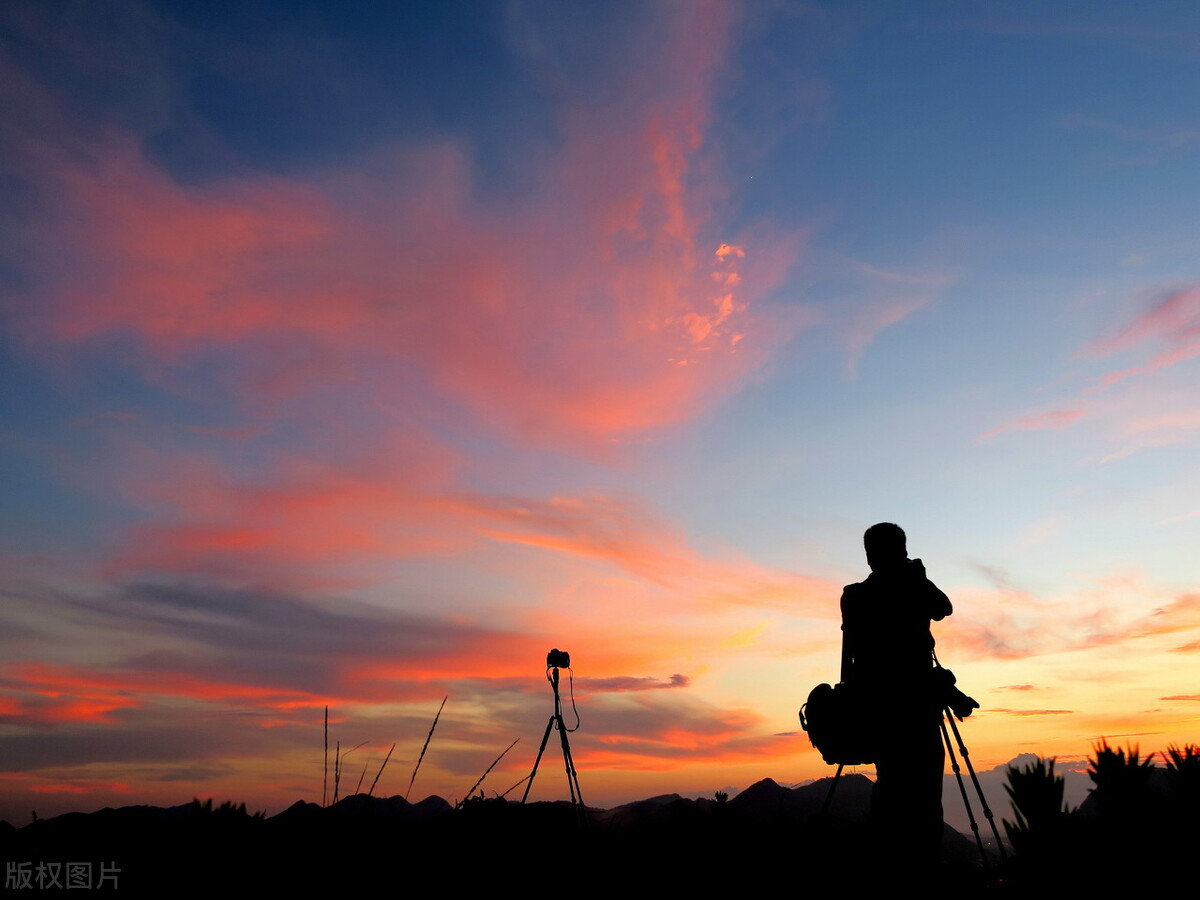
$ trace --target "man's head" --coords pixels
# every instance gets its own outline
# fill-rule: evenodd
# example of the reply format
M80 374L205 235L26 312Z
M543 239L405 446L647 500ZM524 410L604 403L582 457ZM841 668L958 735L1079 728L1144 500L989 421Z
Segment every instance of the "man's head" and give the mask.
M907 560L906 535L898 525L884 522L871 526L864 534L864 545L868 563L872 571L893 567Z

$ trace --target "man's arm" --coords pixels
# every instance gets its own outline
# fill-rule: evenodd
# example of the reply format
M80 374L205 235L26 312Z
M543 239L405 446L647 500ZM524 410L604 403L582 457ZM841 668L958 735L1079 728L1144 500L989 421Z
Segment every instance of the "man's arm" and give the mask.
M951 602L946 594L930 581L927 581L930 592L931 619L939 621L952 614L953 611Z
M920 559L915 559L911 561L919 572L925 586L924 597L929 615L932 620L939 621L952 614L953 610L951 602L946 594L942 591L926 576L923 564Z

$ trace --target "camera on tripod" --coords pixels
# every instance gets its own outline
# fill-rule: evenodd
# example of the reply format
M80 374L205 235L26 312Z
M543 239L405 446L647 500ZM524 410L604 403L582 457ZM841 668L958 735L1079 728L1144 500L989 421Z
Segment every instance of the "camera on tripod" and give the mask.
M559 690L561 668L571 669L570 653L554 648L546 654L546 679L552 689L554 700L554 710L549 719L531 772L527 779L521 803L525 805L552 731L558 730L572 804L581 825L586 811L568 739L569 733L577 730L581 725L575 702L573 690L573 672L568 675L571 685L571 702L576 718L576 727L568 729L563 721L561 696Z
M561 651L555 647L548 652L546 662L547 668L571 668L570 654L566 651Z
M939 666L931 671L934 679L935 694L938 698L940 706L950 709L957 718L961 721L970 716L980 705L975 699L965 694L961 689L956 686L956 678L952 672Z

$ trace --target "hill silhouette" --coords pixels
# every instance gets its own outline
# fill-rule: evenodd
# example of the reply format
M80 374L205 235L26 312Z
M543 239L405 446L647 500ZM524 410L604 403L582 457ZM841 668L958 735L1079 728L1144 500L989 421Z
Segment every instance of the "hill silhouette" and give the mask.
M369 889L394 890L413 881L448 880L459 890L485 890L543 869L586 882L590 890L717 890L778 889L780 867L843 890L873 890L894 877L874 864L868 815L874 782L860 774L843 775L827 811L830 777L790 788L766 777L733 796L689 798L669 793L605 809L589 809L582 827L570 802L520 804L475 796L456 807L436 795L413 804L400 797L350 796L326 807L300 800L273 816L248 811L244 804L196 802L165 808L141 805L62 815L16 828L0 821L0 853L32 878L36 865L84 861L115 873L121 892L157 893L183 885L198 891L238 889L279 891ZM1190 859L1199 834L1194 810L1200 757L1186 747L1165 770L1144 757L1100 747L1088 775L1096 788L1077 809L1064 801L1062 777L1043 759L1018 757L1008 779L1019 815L1007 803L995 805L1016 855L1007 866L984 869L973 840L947 825L943 829L940 877L944 887L972 891L984 888L1023 896L1031 890L1169 886L1190 875Z
M135 806L63 815L0 831L0 850L7 860L42 861L88 860L117 866L120 891L161 890L165 885L185 883L201 890L227 889L230 884L267 889L388 888L415 871L438 873L482 888L500 873L553 860L615 889L634 880L641 884L744 887L766 877L761 860L808 853L827 859L859 844L873 783L861 774L844 776L827 817L821 817L830 778L791 788L765 778L726 801L667 794L588 813L586 826L580 830L569 802L520 804L475 798L456 809L439 796L409 804L403 797L350 796L326 807L300 800L274 816L251 813L243 806L194 802L167 808ZM969 840L947 828L947 857L969 874L978 866Z

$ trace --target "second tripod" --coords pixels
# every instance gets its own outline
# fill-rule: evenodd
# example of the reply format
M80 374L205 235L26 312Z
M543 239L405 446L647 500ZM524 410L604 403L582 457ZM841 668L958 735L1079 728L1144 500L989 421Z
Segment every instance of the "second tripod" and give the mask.
M547 679L551 685L554 699L554 711L550 717L522 798L522 805L526 802L552 730L557 729L560 736L560 741L572 804L581 818L584 808L583 800L567 734L578 729L579 725L577 709L576 714L577 723L574 729L567 729L563 720L561 698L559 688L561 666L570 669L570 658L568 653L555 648L550 651L547 657ZM574 707L573 692L572 701Z

